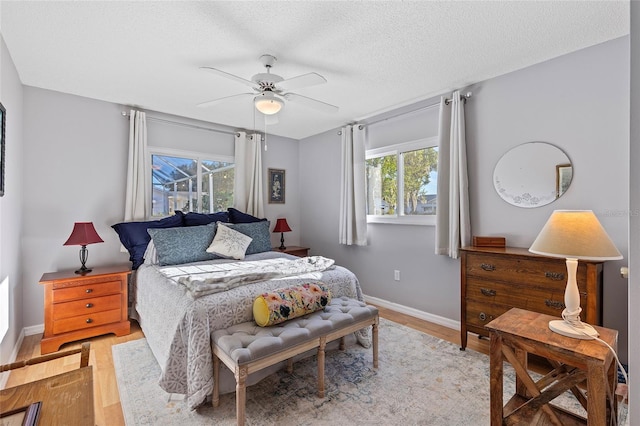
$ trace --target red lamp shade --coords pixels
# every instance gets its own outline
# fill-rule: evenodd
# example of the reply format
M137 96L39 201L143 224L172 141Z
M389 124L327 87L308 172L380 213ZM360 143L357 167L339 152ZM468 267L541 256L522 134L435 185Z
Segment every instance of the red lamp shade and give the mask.
M63 245L86 245L96 243L100 243L104 241L101 238L97 233L92 222L76 222L72 232L68 239Z
M292 231L287 222L285 218L280 218L279 220L278 218L275 226L273 230L274 234L276 232L288 232Z
M283 233L286 232L290 232L291 230L285 218L281 218L277 220L276 224L272 232L280 232L281 234L281 244L279 247L280 250L285 250L286 248L284 245L284 238Z
M78 274L85 274L92 271L85 266L88 256L88 251L85 245L104 242L97 233L92 222L75 222L73 230L68 240L62 245L80 245L81 247L79 255L81 263L81 268L75 271Z

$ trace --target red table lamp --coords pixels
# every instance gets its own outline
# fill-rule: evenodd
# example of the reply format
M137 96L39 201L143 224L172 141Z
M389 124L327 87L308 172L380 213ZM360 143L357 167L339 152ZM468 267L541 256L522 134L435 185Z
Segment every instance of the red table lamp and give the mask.
M67 241L62 245L80 245L81 247L79 255L82 267L74 272L78 274L84 274L89 272L92 270L85 266L88 256L88 251L86 247L89 244L104 242L97 233L92 222L76 222L72 232Z
M286 248L284 245L284 238L283 233L292 231L287 222L285 218L278 218L276 224L272 232L277 233L275 232L280 232L281 234L281 244L279 248L281 250L285 250Z

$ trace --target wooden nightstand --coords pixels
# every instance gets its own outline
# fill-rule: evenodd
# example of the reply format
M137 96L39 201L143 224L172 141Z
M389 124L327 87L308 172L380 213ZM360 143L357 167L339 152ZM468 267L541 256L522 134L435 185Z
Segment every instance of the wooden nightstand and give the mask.
M45 328L41 346L41 354L56 352L63 343L114 332L119 337L130 333L127 305L127 286L130 266L120 266L97 267L85 275L75 274L73 270L43 274L40 282L44 287L44 308Z
M304 257L308 256L309 248L307 247L293 246L289 246L282 250L281 250L277 247L273 247L272 250L289 254L300 257Z

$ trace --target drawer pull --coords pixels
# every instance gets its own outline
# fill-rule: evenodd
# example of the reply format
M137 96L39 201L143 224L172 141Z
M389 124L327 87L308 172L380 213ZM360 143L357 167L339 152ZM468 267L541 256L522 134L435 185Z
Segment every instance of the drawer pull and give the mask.
M93 291L93 289L87 289L86 288L85 293L92 293Z
M564 303L558 301L547 299L545 300L545 304L548 308L549 307L559 310L563 310L565 307Z
M485 321L486 319L486 314L483 312L482 311L479 315L479 319L482 321Z
M484 263L482 263L481 266L482 269L486 271L493 271L496 269L495 265Z
M93 322L94 321L90 318L87 318L86 321L87 324L89 324Z
M563 273L553 272L545 272L545 277L555 281L560 281L565 279L565 275Z
M496 295L496 291L492 289L481 288L481 293L486 296L494 296Z
M86 308L92 308L94 305L92 303L88 303L84 306L86 306Z

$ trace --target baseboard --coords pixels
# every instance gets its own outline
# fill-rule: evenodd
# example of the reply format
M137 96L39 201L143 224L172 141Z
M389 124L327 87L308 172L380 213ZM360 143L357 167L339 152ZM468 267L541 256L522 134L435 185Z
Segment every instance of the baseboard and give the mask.
M44 333L44 324L40 324L35 326L25 327L23 330L25 336L27 336Z
M399 304L374 297L365 295L364 297L365 301L407 315L456 330L460 330L460 322L426 312Z

